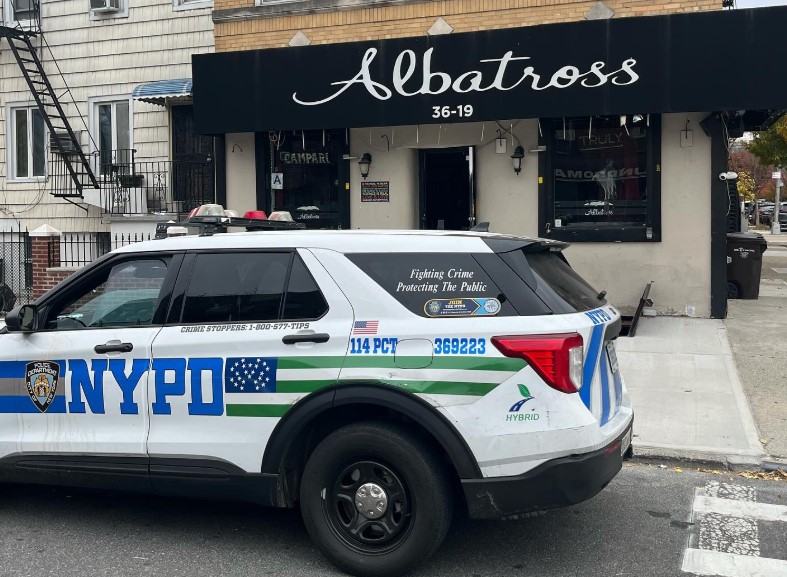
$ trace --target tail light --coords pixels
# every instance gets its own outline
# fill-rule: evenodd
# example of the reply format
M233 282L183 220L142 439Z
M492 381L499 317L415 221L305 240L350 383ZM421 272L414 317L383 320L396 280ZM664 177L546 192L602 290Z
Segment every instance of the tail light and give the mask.
M548 385L557 390L566 393L575 393L582 388L584 353L582 336L576 333L562 334L515 336L498 336L491 339L496 348L504 355L508 357L524 359Z

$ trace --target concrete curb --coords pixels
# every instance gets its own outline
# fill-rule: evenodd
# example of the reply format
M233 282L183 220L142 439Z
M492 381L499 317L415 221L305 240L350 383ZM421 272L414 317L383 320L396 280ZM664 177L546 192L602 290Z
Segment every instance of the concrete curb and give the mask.
M694 465L713 467L721 467L727 470L734 471L754 470L771 471L779 470L787 471L787 459L762 455L729 454L718 452L701 450L640 446L633 446L634 460L654 462L662 461L682 463L690 463Z

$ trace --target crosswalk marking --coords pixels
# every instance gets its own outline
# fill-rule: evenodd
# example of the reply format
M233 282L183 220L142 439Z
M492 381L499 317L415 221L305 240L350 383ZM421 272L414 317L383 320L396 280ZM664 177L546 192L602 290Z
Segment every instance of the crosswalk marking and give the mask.
M787 521L787 506L775 505L762 503L741 501L721 498L710 497L698 495L695 499L693 508L696 513L714 513L727 516L751 518L766 521Z
M710 550L692 549L687 549L684 556L682 567L683 572L701 575L710 575L724 577L787 577L787 561L748 555L741 555Z
M696 548L686 548L681 568L683 572L705 576L736 577L787 577L787 560L760 557L760 542L758 521L774 522L787 522L787 506L777 505L757 502L755 488L713 481L696 490L692 510L692 520L697 522Z

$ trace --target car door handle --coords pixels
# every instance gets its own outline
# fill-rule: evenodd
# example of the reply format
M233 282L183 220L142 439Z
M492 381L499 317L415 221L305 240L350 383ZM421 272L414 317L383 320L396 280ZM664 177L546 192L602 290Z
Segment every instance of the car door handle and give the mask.
M293 344L310 342L313 343L324 343L328 341L330 337L327 333L312 333L310 334L301 334L287 335L282 338L282 342L289 345Z
M124 343L117 341L111 341L104 344L99 344L94 347L94 351L99 354L104 354L114 352L123 353L127 353L133 350L133 343Z

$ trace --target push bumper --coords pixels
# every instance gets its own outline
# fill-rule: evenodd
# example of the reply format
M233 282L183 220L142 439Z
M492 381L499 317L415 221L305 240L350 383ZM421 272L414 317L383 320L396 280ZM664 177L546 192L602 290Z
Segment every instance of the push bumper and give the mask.
M622 467L622 462L633 454L630 444L633 422L623 434L605 447L594 452L560 458L546 462L525 474L518 476L461 480L470 517L476 519L503 519L531 512L576 504L595 496L612 480Z

